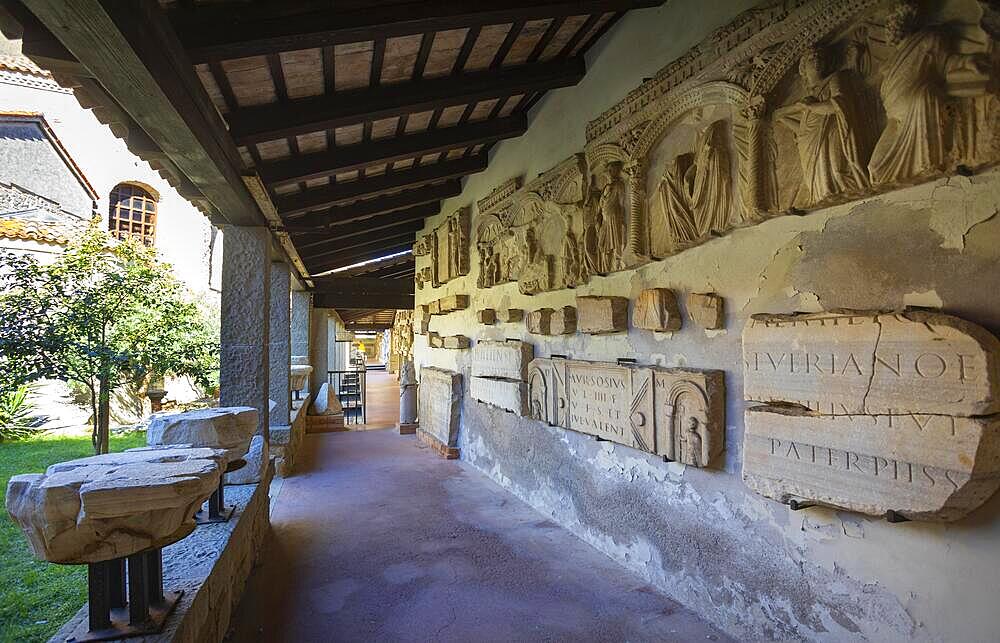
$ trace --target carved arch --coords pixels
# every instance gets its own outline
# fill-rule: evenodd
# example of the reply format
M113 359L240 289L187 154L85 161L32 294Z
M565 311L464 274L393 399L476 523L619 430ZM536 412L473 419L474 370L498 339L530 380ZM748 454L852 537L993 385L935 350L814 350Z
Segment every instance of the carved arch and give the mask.
M665 406L667 420L665 430L666 428L665 444L659 444L662 435L657 434L657 453L664 455L672 460L677 460L680 454L675 449L680 436L679 432L685 429L677 425L681 419L676 416L677 405L683 396L691 396L698 402L700 415L707 421L709 409L709 400L705 391L694 383L687 380L682 380L677 382L669 389L666 397ZM711 454L708 442L708 436L704 435L702 440L701 451L701 467L706 465Z

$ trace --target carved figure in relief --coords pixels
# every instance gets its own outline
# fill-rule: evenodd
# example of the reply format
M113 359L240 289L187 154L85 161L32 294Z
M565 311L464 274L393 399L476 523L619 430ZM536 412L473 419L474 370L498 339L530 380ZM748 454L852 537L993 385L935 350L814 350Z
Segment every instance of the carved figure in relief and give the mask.
M896 49L885 65L880 89L888 120L868 165L872 182L878 184L903 182L930 174L945 167L948 151L949 120L946 111L946 103L955 96L985 95L990 61L981 53L964 54L956 51L954 43L962 28L957 25L940 25L919 27L917 10L913 5L903 3L891 14L885 25L886 41ZM949 85L949 79L970 75L984 79L979 85L963 83Z
M622 268L626 239L626 218L627 214L626 187L622 174L622 162L612 161L606 164L607 182L601 191L597 201L598 222L597 235L597 272L602 273L611 272Z
M708 402L703 392L693 382L681 381L674 385L668 394L666 403L669 420L669 443L666 450L667 456L673 460L694 466L707 466L704 448L705 438L704 434L705 424L708 420Z
M691 207L699 236L703 236L713 231L722 232L728 229L730 224L729 219L733 201L730 149L727 133L727 121L719 120L712 123L699 134L694 160L696 171L691 192Z
M805 53L799 62L799 72L808 94L795 103L775 111L776 122L789 128L794 133L803 177L796 204L804 207L820 203L833 195L841 193L859 193L869 185L862 154L865 144L859 140L865 130L861 106L849 76L851 71L844 69L824 75L827 62L824 50L815 48Z
M656 257L666 256L677 250L685 244L695 241L699 237L691 206L691 197L696 169L693 152L677 155L661 179L656 192L658 209L654 209L652 216L652 228L656 231L663 230L667 235L653 234L651 253Z
M567 228L562 247L562 254L564 286L572 288L585 283L587 279L579 241L573 231L569 221Z

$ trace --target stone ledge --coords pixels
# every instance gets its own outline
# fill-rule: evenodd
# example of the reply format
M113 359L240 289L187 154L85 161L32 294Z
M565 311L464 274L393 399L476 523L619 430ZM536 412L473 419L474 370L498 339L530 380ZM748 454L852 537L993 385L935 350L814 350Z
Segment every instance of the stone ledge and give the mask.
M307 406L304 401L293 401L291 413L291 423L287 426L270 427L270 441L271 453L275 460L276 474L281 477L286 477L293 474L296 457L301 448L306 431L306 410Z
M268 488L275 469L271 466L260 484L226 486L226 502L235 505L233 516L228 522L199 525L190 536L163 549L164 590L169 591L185 590L183 595L160 633L127 639L137 643L200 643L208 641L222 641L228 631L230 615L240 599L248 577L260 554L270 526ZM88 604L84 605L48 642L63 643L82 622L85 630L88 617Z

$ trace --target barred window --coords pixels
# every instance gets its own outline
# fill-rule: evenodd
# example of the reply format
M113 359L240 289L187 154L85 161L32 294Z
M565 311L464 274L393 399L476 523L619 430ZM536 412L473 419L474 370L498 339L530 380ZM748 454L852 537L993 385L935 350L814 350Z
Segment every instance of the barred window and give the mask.
M155 198L146 190L140 186L128 183L121 183L113 189L110 196L109 231L115 237L122 240L132 236L148 246L153 246L155 239L157 204Z

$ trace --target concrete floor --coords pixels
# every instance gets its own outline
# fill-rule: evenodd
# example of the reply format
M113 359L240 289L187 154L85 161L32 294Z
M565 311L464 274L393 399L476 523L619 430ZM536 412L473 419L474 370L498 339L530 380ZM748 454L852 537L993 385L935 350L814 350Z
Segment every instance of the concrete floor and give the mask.
M444 460L409 437L386 431L307 435L300 473L284 481L272 513L273 536L233 618L232 641L523 641L546 640L601 641L726 641L725 636L503 490L465 463Z

